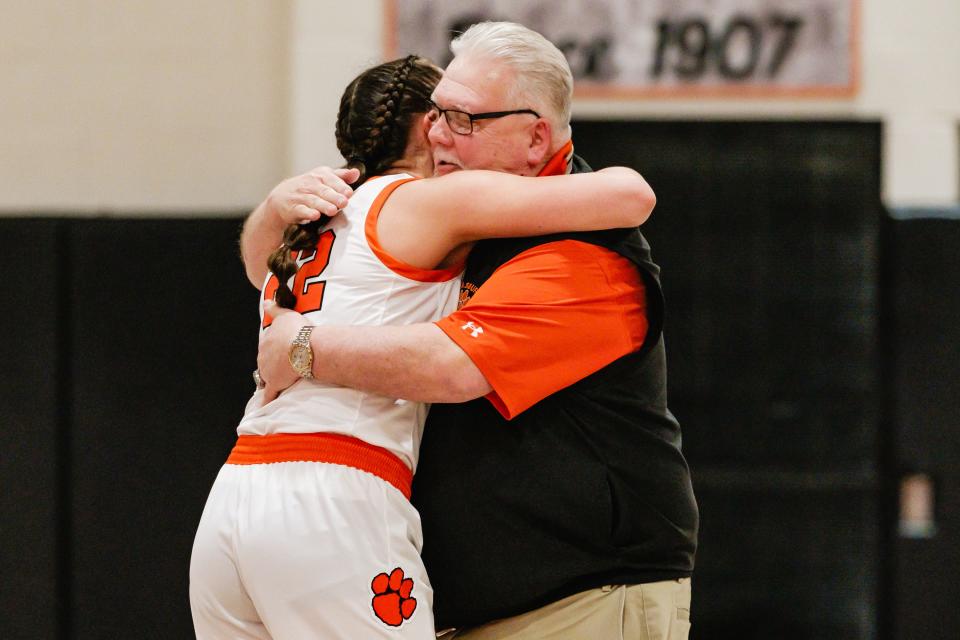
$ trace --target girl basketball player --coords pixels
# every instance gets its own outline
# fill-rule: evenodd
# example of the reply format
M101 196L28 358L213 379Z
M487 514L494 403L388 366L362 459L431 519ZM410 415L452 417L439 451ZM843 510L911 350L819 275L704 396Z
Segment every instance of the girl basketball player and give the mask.
M434 638L431 587L419 555L422 544L419 517L408 498L427 406L319 383L309 379L309 362L304 363L304 378L267 404L260 388L254 393L238 428L239 440L212 487L196 536L190 571L190 599L198 638L269 638L299 640L314 638ZM261 296L306 315L314 324L404 324L435 321L456 308L463 264L474 241L484 238L634 226L646 220L654 205L653 193L637 173L620 167L586 174L530 178L488 171L460 171L448 176L417 180L434 172L426 131L440 114L429 98L442 73L426 60L412 56L370 68L352 81L343 94L336 128L338 149L361 174L346 208L332 219L288 227L281 246L271 257ZM562 175L570 150L564 148L552 163ZM527 109L486 117L540 117ZM272 319L264 313L261 331L268 331Z

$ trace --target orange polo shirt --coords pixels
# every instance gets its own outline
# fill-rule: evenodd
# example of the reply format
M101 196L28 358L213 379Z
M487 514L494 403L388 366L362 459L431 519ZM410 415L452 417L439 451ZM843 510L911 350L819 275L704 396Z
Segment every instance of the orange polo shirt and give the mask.
M645 287L638 270L631 261L608 249L576 240L563 240L537 246L522 252L498 268L464 306L436 323L471 359L494 389L487 397L505 418L510 419L550 395L584 378L617 359L640 348L647 332Z

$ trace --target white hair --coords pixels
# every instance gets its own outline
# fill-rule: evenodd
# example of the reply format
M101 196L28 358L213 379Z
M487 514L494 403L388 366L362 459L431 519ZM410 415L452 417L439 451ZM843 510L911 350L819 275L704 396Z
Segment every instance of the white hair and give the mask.
M522 25L509 22L482 22L473 25L451 42L450 47L454 56L475 56L506 63L516 72L516 80L508 94L508 99L519 102L515 106L532 108L550 121L553 129L553 143L563 143L571 137L570 123L573 86L573 77L566 57L556 46L540 34ZM521 99L530 104L518 104Z

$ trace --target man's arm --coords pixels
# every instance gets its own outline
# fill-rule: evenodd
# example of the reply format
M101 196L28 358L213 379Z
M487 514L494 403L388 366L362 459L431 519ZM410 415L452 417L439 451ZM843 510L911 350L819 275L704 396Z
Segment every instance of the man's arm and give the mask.
M318 219L323 215L333 216L345 205L353 190L347 185L357 180L359 175L356 169L331 169L327 167L319 167L304 174L287 179L276 186L267 197L248 217L244 224L240 239L240 250L248 278L258 290L262 287L268 270L267 261L269 255L280 245L284 231L290 224L302 224Z
M423 402L464 402L491 392L491 386L464 351L434 324L422 323L413 325L365 327L341 326L316 326L310 339L314 354L312 371L315 379L381 395ZM290 345L302 326L310 322L303 316L267 301L264 308L273 318L273 324L262 334L257 366L266 385L264 403L271 401L284 389L296 382L299 377L289 364L288 355Z
M311 343L314 349L314 375L321 380L393 397L432 402L460 402L485 395L506 418L512 418L546 397L570 385L643 345L647 330L645 291L641 276L631 261L601 247L568 240L533 247L500 267L462 309L434 324L370 327L315 327ZM268 383L265 403L299 379L288 360L289 347L300 328L310 322L299 314L277 309L274 303L265 303L265 311L281 315L262 335L258 362L262 378Z

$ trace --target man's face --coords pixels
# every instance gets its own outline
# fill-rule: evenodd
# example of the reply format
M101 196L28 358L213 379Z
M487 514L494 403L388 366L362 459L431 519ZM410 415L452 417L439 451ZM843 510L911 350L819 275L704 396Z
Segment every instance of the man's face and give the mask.
M438 117L430 126L428 136L432 151L436 175L442 175L461 169L488 169L523 175L532 175L538 167L531 165L530 144L533 128L538 119L532 114L517 114L499 118L474 121L472 135L463 135L452 132L443 116ZM451 62L433 93L433 101L442 109L452 109L473 114L526 108L530 105L507 104L507 91L514 81L514 71L504 64L488 60L457 57Z

